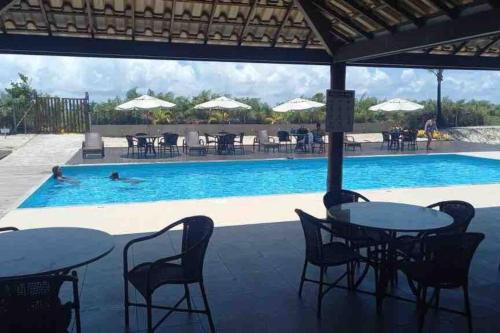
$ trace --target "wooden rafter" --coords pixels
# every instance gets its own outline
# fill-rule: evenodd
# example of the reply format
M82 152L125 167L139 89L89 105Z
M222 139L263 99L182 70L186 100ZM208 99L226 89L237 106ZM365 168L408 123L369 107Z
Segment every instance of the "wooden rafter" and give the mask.
M204 42L205 44L207 43L209 38L210 28L213 22L214 17L217 5L218 5L218 0L213 0L213 2L211 10L209 19L206 30L205 34L205 38Z
M480 56L487 52L491 46L492 46L498 42L500 41L500 36L494 38L483 47L478 50L475 54L475 56Z
M277 43L282 31L288 20L294 6L294 2L295 1L291 0L289 5L287 9L284 17L275 34L272 43L272 47L275 47Z
M318 8L311 4L311 0L295 0L296 5L302 13L308 25L313 31L316 37L320 39L321 42L327 51L329 55L332 55L339 46L339 43L335 41L334 37L331 33L331 22L320 12Z
M456 19L426 25L418 29L403 31L393 34L387 34L371 40L365 40L356 42L342 47L333 55L336 61L352 61L364 58L372 58L390 55L392 54L424 49L440 45L462 42L470 39L479 38L500 34L500 8L495 8L467 15L463 15Z
M245 37L245 34L247 29L255 14L256 8L257 8L258 0L253 0L253 2L248 15L246 19L243 27L241 31L240 35L238 39L238 45L241 45Z
M135 0L131 0L131 12L132 28L131 26L132 32L132 39L135 40L136 23L135 16Z
M407 18L412 23L416 26L419 27L423 26L425 23L425 19L423 18L418 18L409 10L401 6L401 1L393 0L382 0L382 2L389 6Z
M459 45L455 47L453 53L451 54L456 55L464 48L462 47L465 47L468 41L464 41L459 44Z
M45 7L45 1L43 0L39 0L39 4L42 15L47 26L47 30L50 37L52 34L51 26Z
M13 5L16 3L20 3L19 2L18 0L0 0L0 15L1 15L6 11Z
M94 38L95 33L95 29L93 17L92 8L90 2L90 0L85 0L86 7L87 11L88 31L90 32L92 38Z
M373 34L357 26L358 25L349 18L345 17L344 17L330 9L324 7L315 1L312 3L327 15L335 19L345 25L350 29L355 31L359 34L363 36L368 39L372 39L373 38Z
M302 48L306 48L308 45L310 40L313 35L313 30L311 29L308 33L302 45Z
M172 41L173 29L174 24L175 16L176 0L173 0L172 3L171 13L169 29L169 39L170 43Z
M386 30L392 33L396 31L396 27L390 26L392 25L387 24L387 22L376 14L371 10L356 2L356 0L351 1L347 2L350 6L354 8L355 10L376 23Z
M451 8L446 5L442 0L427 0L446 15L451 18L456 18L459 16L461 9L460 7Z

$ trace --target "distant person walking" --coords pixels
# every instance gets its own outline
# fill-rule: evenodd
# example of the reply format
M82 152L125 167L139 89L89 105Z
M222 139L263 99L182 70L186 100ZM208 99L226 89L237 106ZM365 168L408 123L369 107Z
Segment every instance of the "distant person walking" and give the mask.
M427 140L426 148L427 150L431 150L433 149L429 146L431 145L433 132L437 130L436 121L434 117L430 117L426 122L424 126L425 136L426 134Z

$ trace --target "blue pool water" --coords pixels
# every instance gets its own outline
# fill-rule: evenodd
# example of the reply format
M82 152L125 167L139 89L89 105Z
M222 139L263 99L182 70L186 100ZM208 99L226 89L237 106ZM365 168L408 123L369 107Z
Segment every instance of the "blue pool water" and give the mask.
M20 208L136 202L202 198L317 192L325 191L327 161L323 158L309 159L209 162L86 166L63 167L64 174L80 181L78 185L62 183L49 179L21 204ZM440 186L468 184L500 183L500 161L449 154L450 155L423 155L388 157L360 157L344 159L344 187L351 189L402 188ZM137 184L110 181L107 177L113 171L118 171L121 177L131 177L143 181Z

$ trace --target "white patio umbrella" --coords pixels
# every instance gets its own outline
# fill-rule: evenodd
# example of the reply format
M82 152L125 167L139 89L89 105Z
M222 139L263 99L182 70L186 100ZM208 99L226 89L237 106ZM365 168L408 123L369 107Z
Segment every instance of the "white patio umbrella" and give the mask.
M421 105L404 99L396 98L370 107L369 110L372 111L377 111L392 112L401 111L405 112L421 110L425 107Z
M147 95L143 95L124 103L119 105L115 108L116 110L125 111L141 110L148 111L155 109L164 108L171 108L175 106L175 104Z
M325 106L325 104L323 103L313 101L305 99L300 98L296 98L282 104L275 106L272 110L276 112L287 112L291 111L310 110Z
M232 110L243 109L247 110L251 109L251 106L237 101L223 96L194 106L194 109L201 110L199 109L214 110L223 110L223 119L224 117L224 110Z

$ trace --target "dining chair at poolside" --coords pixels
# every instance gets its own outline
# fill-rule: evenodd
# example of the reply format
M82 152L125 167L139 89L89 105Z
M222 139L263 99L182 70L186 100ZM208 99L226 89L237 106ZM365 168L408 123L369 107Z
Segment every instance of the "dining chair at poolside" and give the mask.
M208 152L211 149L213 149L215 153L216 149L217 151L218 142L216 137L207 133L204 133L205 141L205 145Z
M169 150L170 157L173 157L174 152L178 155L180 155L179 149L177 144L179 135L175 133L170 133L166 132L168 133L163 133L162 137L160 138L158 142L158 146L160 153L166 153L166 150Z
M426 207L429 208L436 209L449 215L453 218L453 222L450 226L430 232L433 234L443 235L444 234L451 234L464 233L467 231L468 227L475 215L475 208L468 202L456 200L449 201L444 201L435 203ZM428 232L423 232L414 236L410 235L403 235L397 238L397 242L395 244L399 251L402 251L405 255L413 257L421 257L423 254L419 252L420 248L414 246L414 243L425 236L431 234Z
M321 310L322 300L325 294L332 289L337 286L342 279L347 278L348 285L352 284L351 276L349 269L338 277L333 283L328 283L324 281L324 276L327 268L344 265L349 266L361 260L360 255L353 250L347 245L341 242L333 242L323 243L321 230L332 232L327 226L327 221L316 218L298 209L295 210L300 219L305 238L306 248L306 252L299 289L299 295L301 298L304 282L310 282L318 285L317 308L317 317L321 319ZM307 277L307 268L309 264L320 268L319 280L314 280ZM324 285L328 288L323 290Z
M291 150L292 145L292 141L290 136L290 132L281 130L277 132L278 142L279 144L278 151L280 151L281 146L284 145L286 153L287 151L288 153L289 149Z
M384 232L380 231L363 228L353 228L342 223L337 222L337 223L329 218L332 223L335 223L330 234L330 241L333 241L334 237L344 239L345 242L359 254L361 253L361 249L365 249L366 253L366 258L372 257L372 254L382 251L382 248L387 245L389 238ZM360 202L371 202L368 198L357 192L343 189L341 192L340 203L336 202L333 192L327 192L323 198L323 204L327 210L338 204L342 204ZM357 287L362 281L368 272L370 265L367 263L359 275L354 287ZM354 271L352 275L356 275Z
M132 156L134 156L136 148L139 156L143 147L139 147L137 138L131 135L126 135L127 145L127 156L128 158L130 154L130 150L132 152Z
M459 233L457 234L433 235L424 237L415 245L421 248L422 257L417 259L409 257L399 263L398 267L416 286L415 292L417 299L418 323L419 331L423 330L425 315L435 298L436 301L435 306L438 307L439 303L439 291L443 289L462 289L464 295L465 311L460 313L466 316L469 332L472 332L472 319L468 287L470 266L474 253L479 245L486 236L481 233ZM429 301L427 297L427 292L430 287L436 291Z
M390 148L391 137L389 132L387 131L382 131L382 143L380 149L382 150L386 145L388 151Z
M125 327L129 327L129 306L145 307L147 311L147 332L151 333L173 312L199 313L207 315L211 333L215 331L214 325L205 290L203 276L203 267L206 250L214 228L213 220L205 216L192 216L180 220L153 234L135 239L126 244L123 251L123 272L125 292ZM171 230L178 226L182 226L182 234L181 253L153 261L139 264L129 270L129 251L134 244L151 240ZM153 303L153 295L157 289L166 285L173 285L184 286L184 296L172 306L164 306ZM195 309L192 304L189 287L193 284L199 284L205 309ZM129 301L129 283L144 297L145 303L133 302ZM153 326L152 309L161 309L169 311ZM185 301L187 306L183 308L178 307ZM171 247L167 240L166 247Z
M235 138L234 143L234 147L235 151L238 149L243 156L245 154L244 145L244 136L245 136L244 132L242 132Z
M8 227L2 227L0 228L0 232L15 231L19 231L19 229L15 227L10 227L10 226Z
M71 322L72 312L75 312L75 325L77 333L81 332L79 296L78 291L78 277L74 270L70 275L45 275L21 278L5 279L0 280L0 332L7 333L49 332L54 333L67 333ZM72 284L72 294L73 300L62 304L59 295L61 286L66 283Z

